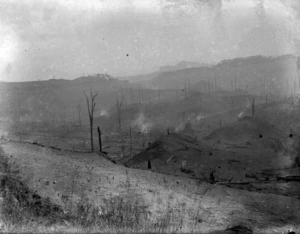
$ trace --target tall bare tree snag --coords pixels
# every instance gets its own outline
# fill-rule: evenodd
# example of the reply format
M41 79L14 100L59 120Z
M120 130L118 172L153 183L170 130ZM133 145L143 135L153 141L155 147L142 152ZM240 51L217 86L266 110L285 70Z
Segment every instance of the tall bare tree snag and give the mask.
M81 102L82 100L81 99L77 105L78 120L78 123L81 128L82 123L81 118L81 116L82 109Z
M90 131L91 145L91 149L92 153L94 151L93 138L93 126L94 114L96 106L96 104L95 100L99 93L98 92L98 91L94 93L91 89L90 92L89 97L84 91L84 96L85 94L88 110L89 119L90 125Z
M132 131L131 126L129 130L130 140L130 157L132 154Z
M159 103L161 102L160 93L160 89L158 89L158 93Z
M117 113L118 119L119 131L121 134L121 121L122 115L121 117L122 111L123 101L124 99L122 97L116 96L116 103Z
M131 98L131 104L135 103L134 102L133 91L131 86L130 90Z
M102 143L101 134L102 136L100 128L98 125L97 129L98 133L99 145L99 152L102 153L103 152L102 149Z
M216 74L214 77L214 84L215 88L214 86L215 92L217 92L217 85Z
M237 84L236 75L235 77L234 84L234 88L235 96L237 96Z
M255 113L255 98L253 97L251 106L252 112L252 117L254 117Z

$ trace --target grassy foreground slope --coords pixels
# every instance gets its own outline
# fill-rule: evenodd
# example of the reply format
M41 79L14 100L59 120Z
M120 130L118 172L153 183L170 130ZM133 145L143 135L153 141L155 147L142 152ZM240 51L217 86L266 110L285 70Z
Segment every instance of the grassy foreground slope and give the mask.
M107 217L108 213L117 217L116 211L111 209L116 203L131 204L140 208L137 215L144 218L139 227L132 227L131 232L179 232L218 233L234 226L246 226L250 228L256 233L281 233L291 227L299 230L300 216L299 212L300 206L300 201L294 198L277 195L257 193L234 189L219 185L214 185L204 182L198 182L192 179L160 174L154 172L128 168L115 164L96 154L86 154L55 150L26 143L6 142L1 145L6 155L9 159L9 163L18 165L20 175L25 184L39 196L49 198L51 202L60 206L65 214L71 213L77 203L84 202L99 208L98 215ZM83 229L77 229L67 221L59 226L53 224L48 228L47 232L62 230L72 232L77 231L82 233ZM124 206L119 211L124 212L119 217L130 215L138 210ZM93 223L95 230L107 232L117 230L112 226L107 229L97 229L97 223Z

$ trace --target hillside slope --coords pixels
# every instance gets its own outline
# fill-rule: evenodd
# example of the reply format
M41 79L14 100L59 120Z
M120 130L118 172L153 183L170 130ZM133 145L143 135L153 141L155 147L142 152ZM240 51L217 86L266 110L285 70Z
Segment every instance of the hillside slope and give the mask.
M280 194L299 198L300 187L297 179L300 175L300 167L294 167L295 160L293 155L283 153L283 137L273 129L264 129L248 128L254 124L245 120L216 130L203 139L198 141L191 137L180 134L171 134L163 137L153 143L146 149L128 160L125 165L132 168L147 169L151 164L151 170L156 172L165 174L191 178L212 183L226 184L230 186L236 187L252 191L258 191L264 193ZM286 181L283 179L290 176L295 180Z
M29 186L42 196L48 197L56 203L66 207L66 199L75 202L84 197L96 206L100 206L104 198L114 197L118 195L133 199L142 199L149 208L149 220L154 223L170 214L169 231L178 232L195 232L210 233L223 230L233 226L244 225L251 227L255 233L281 233L289 228L299 229L300 215L297 211L300 209L300 204L299 200L282 196L256 193L233 189L218 185L211 185L204 182L200 183L190 179L164 175L153 172L127 168L113 164L96 154L82 154L70 152L62 152L25 143L9 142L1 144L5 153L10 156L10 162L15 162L19 167L23 179Z

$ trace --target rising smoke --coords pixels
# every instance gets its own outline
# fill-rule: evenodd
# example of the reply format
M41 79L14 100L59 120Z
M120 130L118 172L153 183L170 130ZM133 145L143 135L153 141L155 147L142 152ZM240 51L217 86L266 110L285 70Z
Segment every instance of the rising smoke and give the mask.
M103 117L109 117L109 115L107 111L103 109L103 110L100 111L100 116Z
M153 124L150 120L146 118L143 112L141 112L136 120L134 120L133 125L134 126L138 127L139 131L143 133L149 133L149 132L153 126Z

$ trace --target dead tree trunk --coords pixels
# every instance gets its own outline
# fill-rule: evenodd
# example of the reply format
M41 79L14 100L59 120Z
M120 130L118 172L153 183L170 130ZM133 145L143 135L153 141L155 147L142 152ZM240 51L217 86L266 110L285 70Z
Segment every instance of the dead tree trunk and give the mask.
M160 89L158 89L158 93L159 103L161 102L160 91Z
M236 79L236 75L235 77L234 84L234 88L235 96L237 96L237 86L236 81L237 83Z
M81 106L81 101L80 101L77 106L78 118L78 123L81 128L82 123L81 118L82 107Z
M122 96L121 98L117 96L116 99L116 103L117 113L118 119L119 133L121 133L121 120L122 122L121 116L122 112L121 114L122 110L123 102Z
M216 74L214 77L214 81L215 89L214 87L216 93L217 91L217 85Z
M254 117L255 113L255 98L253 97L251 106L252 112L252 117Z
M208 90L208 94L210 94L210 85L208 77L207 80L207 84Z
M129 131L130 137L130 157L132 153L132 130L130 126L130 133Z
M133 91L131 86L130 90L131 96L131 104L135 103L134 102Z
M102 153L103 151L102 150L102 146L101 131L99 125L97 128L98 133L99 145L99 152Z
M98 93L99 92L93 93L91 89L90 94L90 96L86 95L85 91L84 94L86 98L87 105L89 118L90 126L90 135L91 145L91 149L92 153L94 151L93 138L93 127L94 113L96 106L95 98L97 97Z

